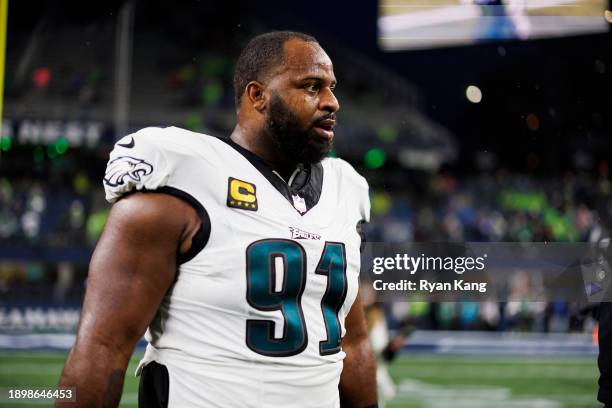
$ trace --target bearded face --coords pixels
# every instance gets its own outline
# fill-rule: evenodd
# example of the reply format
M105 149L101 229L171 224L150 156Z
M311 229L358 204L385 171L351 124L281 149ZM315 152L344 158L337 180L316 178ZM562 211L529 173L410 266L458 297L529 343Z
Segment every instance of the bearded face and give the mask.
M266 121L267 131L271 136L279 150L286 160L295 163L301 163L307 165L317 163L327 156L333 147L333 139L329 139L321 136L316 129L322 122L331 119L335 120L335 113L329 113L322 116L305 125L301 124L298 116L276 92L272 92L266 117Z

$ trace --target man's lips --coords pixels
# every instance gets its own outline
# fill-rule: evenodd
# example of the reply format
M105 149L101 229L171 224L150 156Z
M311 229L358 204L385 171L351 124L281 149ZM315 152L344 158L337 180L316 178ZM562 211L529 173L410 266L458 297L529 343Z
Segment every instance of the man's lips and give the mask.
M328 141L330 141L332 140L334 136L334 132L331 130L327 130L323 128L317 126L313 128L317 134Z
M332 119L327 119L318 121L314 127L316 132L321 136L328 140L333 139L334 133L333 131L336 124L336 121Z

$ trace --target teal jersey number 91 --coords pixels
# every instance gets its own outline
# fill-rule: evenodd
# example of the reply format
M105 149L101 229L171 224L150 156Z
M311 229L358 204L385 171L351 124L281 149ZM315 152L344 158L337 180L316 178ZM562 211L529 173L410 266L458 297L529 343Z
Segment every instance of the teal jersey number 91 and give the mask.
M308 335L301 305L301 299L306 283L306 252L298 242L284 239L267 239L257 241L249 245L246 255L247 293L247 301L254 308L264 311L273 311L280 310L284 319L283 336L276 339L274 335L275 323L271 320L247 320L246 333L246 344L252 350L262 355L279 357L297 355L307 347ZM341 336L341 326L337 315L347 295L346 261L345 247L343 243L326 242L320 259L314 273L327 276L327 287L321 301L321 309L328 339L319 342L319 352L322 356L340 352ZM281 291L275 291L276 273L276 258L281 258L283 267L282 287Z

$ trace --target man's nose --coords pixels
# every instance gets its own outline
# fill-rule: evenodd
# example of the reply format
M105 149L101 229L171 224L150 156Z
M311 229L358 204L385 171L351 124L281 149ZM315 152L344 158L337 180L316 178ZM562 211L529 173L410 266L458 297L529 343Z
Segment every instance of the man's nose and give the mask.
M340 108L339 102L331 89L327 88L323 92L320 99L319 109L325 111L329 111L327 112L333 113L337 112Z

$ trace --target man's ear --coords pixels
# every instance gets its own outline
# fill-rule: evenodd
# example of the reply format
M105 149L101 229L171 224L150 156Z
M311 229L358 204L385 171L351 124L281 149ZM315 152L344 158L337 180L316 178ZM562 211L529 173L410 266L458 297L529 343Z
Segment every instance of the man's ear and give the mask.
M257 81L252 81L247 84L245 92L245 96L248 102L252 105L254 109L262 113L266 108L268 99L265 90L265 85Z

